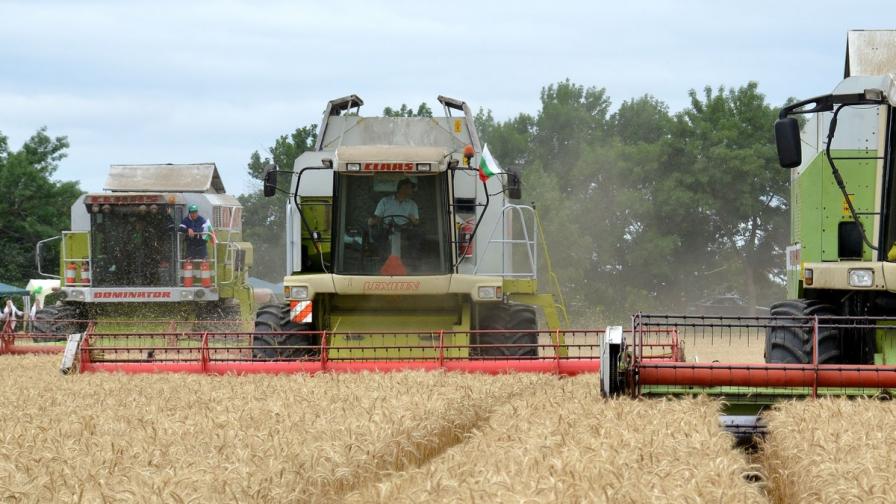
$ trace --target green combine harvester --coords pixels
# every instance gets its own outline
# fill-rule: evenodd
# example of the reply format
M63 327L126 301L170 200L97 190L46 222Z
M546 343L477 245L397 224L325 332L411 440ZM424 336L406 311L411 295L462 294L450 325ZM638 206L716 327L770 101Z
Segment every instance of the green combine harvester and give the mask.
M892 31L855 31L849 33L844 80L829 94L801 101L784 108L775 127L781 165L792 170L791 215L792 242L787 251L787 274L788 300L772 306L771 315L799 318L807 316L831 317L840 316L867 318L896 316L896 167L893 106L896 102L896 34ZM853 330L826 330L819 334L817 357L818 363L896 364L896 349L889 334L869 328ZM776 363L803 363L812 361L811 336L805 332L780 329L770 332L766 359ZM801 136L798 120L804 118Z
M64 340L71 334L114 332L148 333L159 332L196 332L212 330L246 331L244 322L254 319L255 301L247 277L253 261L252 246L242 239L242 206L236 198L227 194L214 163L197 164L112 165L103 192L82 195L71 207L71 230L39 243L36 251L38 266L45 263L45 255L54 242L59 246L58 271L41 274L60 280L61 286L55 294L60 301L37 311L32 331L49 339ZM179 225L193 209L210 224L194 238L190 239Z
M781 166L791 170L791 243L786 252L788 300L773 304L769 317L684 316L636 314L632 332L604 342L611 362L601 359L606 394L662 395L707 394L724 398L728 415L723 420L731 430L749 436L763 429L758 412L779 399L824 395L853 396L891 395L896 386L896 221L896 73L896 31L851 31L848 35L844 78L831 93L784 106L774 127ZM660 349L667 352L674 347L677 359L650 358Z
M539 357L537 308L550 328L559 329L561 312L551 295L537 291L537 221L533 208L514 202L522 196L517 175L501 172L480 143L469 106L462 101L439 96L445 115L436 118L364 117L357 112L364 103L356 94L328 102L315 149L301 154L290 173L287 216L287 261L283 304L263 306L256 319L255 356L276 359L319 354L322 332L329 332L330 358L360 358L391 359L432 358L439 352L432 343L440 337L447 357ZM278 186L276 170L268 172L265 195L272 195ZM495 176L484 174L490 163Z

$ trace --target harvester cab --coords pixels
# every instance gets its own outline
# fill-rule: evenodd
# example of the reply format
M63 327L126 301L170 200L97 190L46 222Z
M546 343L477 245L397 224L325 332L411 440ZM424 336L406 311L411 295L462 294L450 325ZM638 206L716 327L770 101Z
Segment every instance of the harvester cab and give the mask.
M364 101L353 95L328 102L315 149L298 157L289 184L278 184L278 169L268 171L265 181L267 195L282 187L291 196L287 212L287 274L284 284L286 304L263 306L256 320L255 355L260 358L286 358L318 353L322 332L330 332L328 342L334 357L347 356L393 358L431 354L436 333L447 339L450 356L477 356L533 357L538 355L536 305L543 307L548 325L557 328L560 315L551 295L537 293L537 266L536 217L533 208L515 203L509 196L521 196L516 174L502 172L482 147L467 103L440 95L444 117L363 117L357 113ZM490 164L486 173L478 167Z
M227 194L213 162L201 164L112 165L103 192L83 195L72 205L70 230L57 237L40 242L37 247L37 260L40 267L52 242L59 242L59 272L41 274L60 279L61 285L56 294L60 301L36 313L35 331L63 336L72 333L115 331L151 332L155 330L172 330L171 321L188 321L191 330L206 330L230 323L232 330L241 330L233 321L250 320L254 311L252 291L247 281L252 261L252 246L242 240L242 206L236 198Z

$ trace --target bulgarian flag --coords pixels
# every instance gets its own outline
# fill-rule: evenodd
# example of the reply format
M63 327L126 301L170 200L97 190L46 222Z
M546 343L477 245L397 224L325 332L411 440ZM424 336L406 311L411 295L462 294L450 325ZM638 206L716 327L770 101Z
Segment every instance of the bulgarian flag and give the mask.
M210 221L206 220L205 224L203 226L203 231L205 234L204 239L206 242L210 241L214 244L217 244L218 242L216 235Z
M480 157L479 168L479 177L483 182L487 180L491 177L504 172L496 160L492 156L486 144Z

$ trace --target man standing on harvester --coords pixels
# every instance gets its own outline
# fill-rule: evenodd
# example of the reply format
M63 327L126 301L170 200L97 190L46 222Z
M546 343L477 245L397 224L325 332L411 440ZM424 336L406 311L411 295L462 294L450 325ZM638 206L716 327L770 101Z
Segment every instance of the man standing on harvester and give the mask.
M182 221L179 227L179 231L188 234L185 241L186 247L185 259L199 260L207 258L207 250L206 243L211 233L211 226L207 219L198 214L198 205L190 204L188 210L188 215Z

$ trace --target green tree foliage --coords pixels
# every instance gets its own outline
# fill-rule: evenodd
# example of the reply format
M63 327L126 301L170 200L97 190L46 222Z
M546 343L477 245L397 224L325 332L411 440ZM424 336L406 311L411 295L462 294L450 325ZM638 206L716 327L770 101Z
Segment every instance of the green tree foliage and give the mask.
M780 274L787 234L789 189L787 172L777 169L777 158L774 146L773 124L778 114L778 109L768 106L754 81L740 88L727 90L720 88L715 94L710 87L705 88L702 100L691 90L691 106L677 117L675 144L684 147L676 153L683 156L695 174L703 174L700 178L694 177L694 189L706 203L701 209L706 226L712 233L709 251L717 270L750 299L756 299L769 289L768 279Z
M289 197L287 193L290 187L291 175L282 172L278 177L278 185L281 190L273 197L265 198L262 193L261 183L263 179L266 165L274 165L278 170L291 171L295 161L303 152L313 149L317 138L317 125L311 125L297 129L289 135L283 135L276 139L273 146L268 148L264 158L257 150L251 154L248 166L249 175L259 182L259 189L248 194L241 195L239 199L244 208L243 227L244 238L254 245L255 259L252 275L273 282L281 282L285 274L286 267L285 242L285 212Z
M649 95L627 100L611 113L611 101L603 89L580 86L566 80L541 90L541 109L535 117L523 114L502 122L495 121L490 112L480 110L475 119L482 138L505 166L522 167L526 199L537 201L554 265L574 314L614 321L635 311L667 310L680 312L704 297L734 292L761 306L783 296L781 253L787 241L787 173L776 168L772 127L777 113L752 82L737 89L705 89L702 97L692 90L690 105L674 116L666 104Z
M424 102L419 105L416 111L405 104L403 104L397 109L386 106L383 111L383 116L388 117L433 117L433 113L430 107Z
M69 142L65 136L50 137L44 126L28 139L19 150L10 150L7 137L0 133L0 180L3 180L4 196L0 201L0 214L4 222L0 226L0 245L4 258L0 263L0 282L24 286L30 278L38 278L34 257L35 246L38 241L58 235L70 226L70 207L81 193L77 182L61 182L53 179L59 163L65 157Z
M504 168L509 169L522 170L528 163L529 146L535 130L535 118L527 114L521 114L505 122L496 122L491 112L481 109L474 118L474 123L481 138L488 139L489 149L493 156L498 159Z

